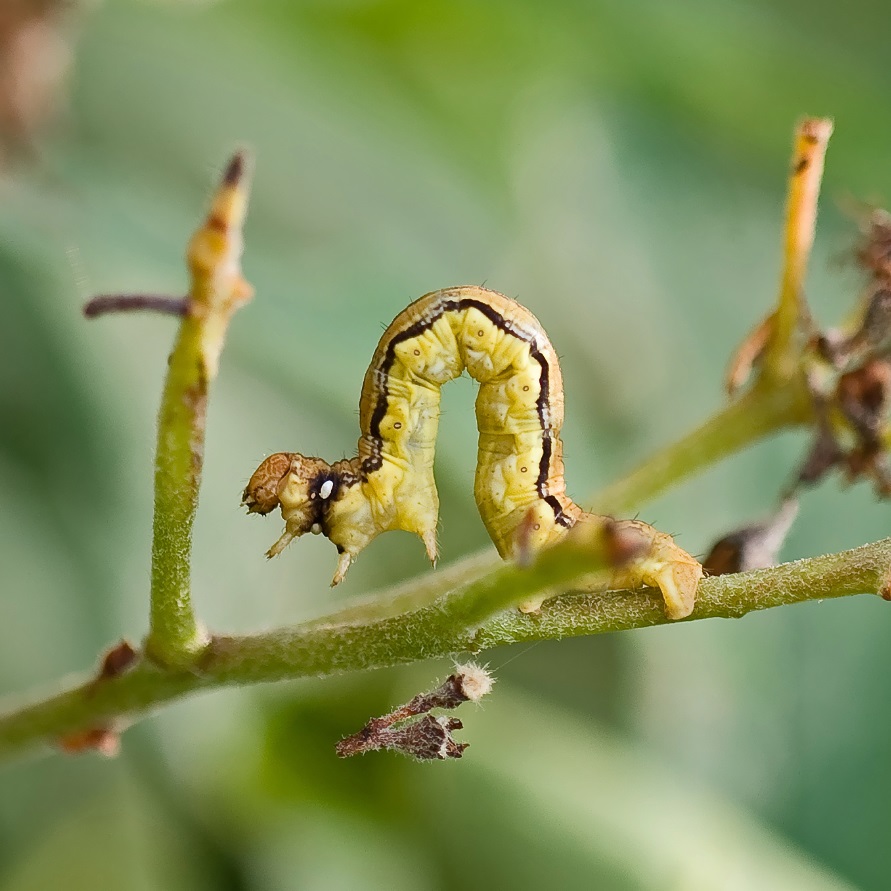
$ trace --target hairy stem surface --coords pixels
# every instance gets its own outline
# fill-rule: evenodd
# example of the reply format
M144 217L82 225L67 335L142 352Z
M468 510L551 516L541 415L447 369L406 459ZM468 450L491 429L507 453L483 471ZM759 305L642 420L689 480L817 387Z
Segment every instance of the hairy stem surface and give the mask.
M251 290L242 277L239 264L242 247L241 230L245 209L244 160L240 154L231 160L204 224L194 235L187 254L192 279L185 312L170 359L158 420L151 581L150 628L145 652L159 664L184 666L194 661L210 640L197 624L191 602L190 575L192 528L196 512L203 459L208 387L215 375L228 321L235 309L250 297Z
M524 641L536 641L646 627L666 623L658 592L647 590L602 593L590 596L564 595L545 604L538 615L525 616L507 606L555 585L568 587L593 567L582 551L559 546L528 571L507 564L485 581L462 586L436 603L406 614L367 622L324 625L313 623L256 635L214 638L204 654L199 671L163 670L145 660L123 676L88 683L0 717L0 757L8 757L37 742L50 741L85 728L124 717L127 721L165 702L199 690L372 669ZM885 585L891 560L891 539L836 554L812 558L756 572L710 578L701 583L692 620L716 617L737 618L753 611L798 602L877 592Z

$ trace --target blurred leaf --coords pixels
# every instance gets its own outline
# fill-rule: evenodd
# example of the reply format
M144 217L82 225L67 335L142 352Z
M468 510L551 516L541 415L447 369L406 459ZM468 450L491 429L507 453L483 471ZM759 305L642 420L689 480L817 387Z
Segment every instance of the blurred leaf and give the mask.
M87 799L73 805L65 817L42 837L20 851L0 877L4 891L43 891L50 888L64 888L70 891L93 891L106 888L139 891L200 891L211 887L202 874L201 863L194 860L188 846L175 836L161 815L153 814L151 805L133 784L123 777L116 783L104 783Z
M537 836L574 850L576 859L584 858L590 872L575 879L578 887L592 887L592 876L610 869L622 882L614 887L706 889L765 888L842 889L850 886L751 818L676 769L589 724L545 704L501 689L477 716L467 721L466 735L473 743L462 764L468 771L455 770L444 783L437 774L444 820L454 823L472 809L473 791L484 787L490 800L502 798L500 814L489 813L494 826L503 826L525 838ZM530 867L522 846L515 847L519 870ZM551 875L563 875L557 862L550 863Z
M242 630L298 620L345 596L327 590L334 554L327 542L305 541L277 562L261 558L277 530L238 512L239 492L264 453L294 448L334 458L353 451L360 382L382 327L411 299L442 285L480 281L520 297L542 320L561 354L567 387L566 447L570 489L580 498L716 407L725 359L741 335L767 310L775 291L785 170L793 120L807 112L837 118L809 294L816 311L833 322L846 312L858 285L826 265L849 238L830 198L847 190L867 199L889 192L890 123L880 113L891 85L879 0L819 8L794 0L622 4L375 0L188 4L119 1L89 6L75 53L68 120L39 147L38 164L6 170L0 186L0 477L6 497L0 531L0 685L11 689L89 664L102 645L145 629L153 422L172 327L164 319L118 319L87 325L78 314L89 293L125 288L177 293L186 282L181 252L219 163L237 143L256 149L257 171L244 264L258 299L236 322L210 407L205 482L196 531L195 599L212 628ZM163 715L158 771L144 784L177 791L157 800L132 792L99 800L118 818L107 824L83 804L94 762L23 766L0 800L0 854L22 880L61 885L69 859L88 878L105 881L103 837L115 864L131 824L170 823L188 845L209 831L261 888L386 882L387 857L400 858L393 886L525 886L636 888L699 879L744 862L754 882L833 882L715 797L735 799L863 887L885 887L891 775L884 765L891 736L883 681L889 641L881 605L865 601L786 611L752 619L540 647L504 671L565 706L558 714L503 688L466 731L472 745L460 765L420 767L385 756L344 764L332 754L335 739L431 681L431 668L288 688L264 719L267 693L186 702ZM691 551L768 508L804 445L791 435L762 445L645 508L644 518L677 533ZM471 499L475 438L470 384L446 390L437 464L446 559L486 540ZM887 513L863 491L828 488L807 495L785 551L790 557L842 548L887 534ZM393 535L375 543L349 577L347 594L423 570L418 542ZM603 715L659 752L672 772L599 733L570 713ZM130 861L133 887L167 887L144 852ZM537 733L511 749L503 741L533 719ZM144 766L150 758L124 736L125 756ZM162 843L159 855L177 869L182 857Z

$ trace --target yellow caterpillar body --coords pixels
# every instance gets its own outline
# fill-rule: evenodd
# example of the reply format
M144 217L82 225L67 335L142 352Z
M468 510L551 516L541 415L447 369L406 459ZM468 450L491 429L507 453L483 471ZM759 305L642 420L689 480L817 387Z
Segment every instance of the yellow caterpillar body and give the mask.
M440 387L466 370L480 385L475 407L479 434L475 495L481 517L500 555L508 560L556 542L581 520L604 520L581 510L566 494L560 433L564 410L562 378L556 353L539 322L526 308L502 294L473 285L435 291L420 298L399 314L383 335L364 378L360 404L360 437L357 457L332 464L296 453L276 453L261 464L245 489L244 500L250 511L264 514L280 506L287 528L267 556L279 554L292 539L308 532L324 533L337 547L340 557L332 584L341 582L352 560L379 533L399 528L419 535L431 560L435 561L439 500L434 478L434 452L440 412ZM649 547L622 573L621 584L656 584L663 590L669 615L676 619L690 613L702 567L667 536L636 520L623 523L646 535Z

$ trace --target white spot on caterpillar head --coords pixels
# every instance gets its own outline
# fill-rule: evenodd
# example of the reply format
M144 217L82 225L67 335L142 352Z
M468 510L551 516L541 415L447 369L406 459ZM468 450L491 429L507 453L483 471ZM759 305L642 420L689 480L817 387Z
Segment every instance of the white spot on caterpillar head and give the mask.
M319 492L320 498L324 500L330 497L334 487L334 482L331 480L326 480L322 485Z

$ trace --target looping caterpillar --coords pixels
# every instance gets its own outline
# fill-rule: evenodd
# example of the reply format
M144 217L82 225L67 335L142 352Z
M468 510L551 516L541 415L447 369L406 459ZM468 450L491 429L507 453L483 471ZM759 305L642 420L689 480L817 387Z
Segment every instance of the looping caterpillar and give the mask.
M280 506L286 531L266 554L277 556L292 540L308 532L323 534L335 544L340 555L332 586L342 581L353 559L381 532L398 529L418 534L435 564L439 499L433 471L441 385L467 371L480 385L475 407L479 436L474 492L480 515L502 559L517 559L553 544L579 523L596 523L631 534L642 543L611 581L617 587L652 585L661 588L669 618L683 618L692 611L702 567L667 535L640 521L614 521L585 512L566 495L560 431L564 414L562 377L556 352L537 319L524 307L500 293L472 285L436 291L419 298L399 314L383 335L364 378L360 403L360 436L357 457L332 463L295 453L273 453L253 474L242 498L250 513L266 514Z

